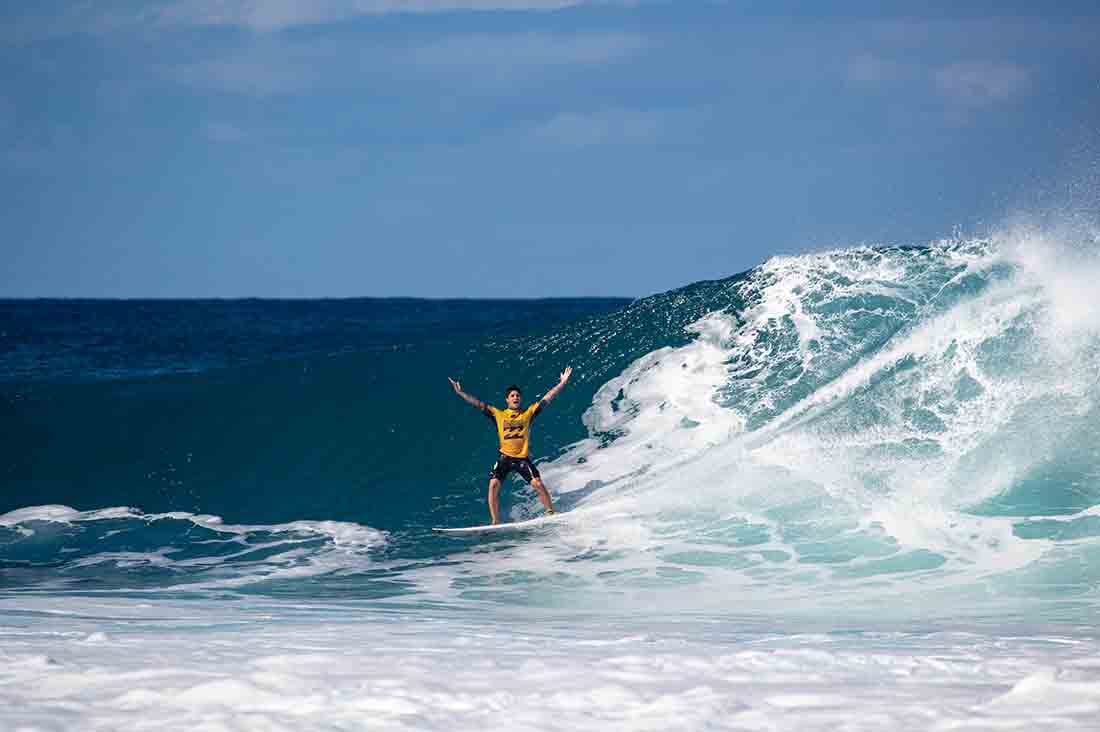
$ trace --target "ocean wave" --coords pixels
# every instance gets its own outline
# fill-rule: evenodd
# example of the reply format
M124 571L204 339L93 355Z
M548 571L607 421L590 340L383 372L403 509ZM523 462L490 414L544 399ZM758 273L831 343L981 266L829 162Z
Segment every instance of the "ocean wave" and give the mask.
M179 512L148 514L127 506L81 511L58 504L22 508L0 516L0 552L6 572L1 588L14 586L44 592L72 591L143 592L222 591L356 571L361 573L370 567L370 553L385 546L386 532L346 522L326 521L297 521L275 525L237 525L224 523L220 517Z
M639 300L616 312L590 315L549 333L375 353L107 385L29 396L40 419L91 415L101 406L128 425L136 446L94 442L74 457L74 465L103 470L103 454L116 455L84 496L90 500L137 490L142 508L81 511L55 506L16 510L0 518L0 561L64 568L64 580L25 573L14 582L130 588L145 586L211 589L303 582L393 589L389 595L439 602L624 608L642 602L669 608L730 609L756 613L841 611L956 612L1032 604L1093 606L1100 586L1098 413L1100 312L1087 294L1100 271L1093 244L1024 228L983 239L954 239L923 247L853 248L771 260L747 273ZM444 375L460 376L466 389L489 399L500 385L519 380L533 399L567 363L577 370L572 386L540 418L535 449L542 473L567 515L551 529L488 541L432 537L429 526L483 523L485 472L493 452L491 431L447 390ZM506 509L514 519L538 512L533 495L522 493ZM118 546L116 522L141 539L137 548ZM202 512L211 509L254 521L228 525ZM125 476L136 465L147 474L139 490ZM56 540L41 543L48 525Z

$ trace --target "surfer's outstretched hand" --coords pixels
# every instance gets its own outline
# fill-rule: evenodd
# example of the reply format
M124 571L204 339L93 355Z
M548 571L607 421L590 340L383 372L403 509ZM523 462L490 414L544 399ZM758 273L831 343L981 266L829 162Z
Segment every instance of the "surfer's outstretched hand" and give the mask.
M563 384L567 383L572 373L572 366L567 366L563 371L560 376L560 383Z
M461 393L461 386L459 382L452 378L447 377L455 392L457 393Z

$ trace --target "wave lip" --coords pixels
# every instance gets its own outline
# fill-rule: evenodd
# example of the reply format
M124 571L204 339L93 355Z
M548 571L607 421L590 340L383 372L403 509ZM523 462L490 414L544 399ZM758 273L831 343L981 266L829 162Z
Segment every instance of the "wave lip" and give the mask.
M371 564L370 554L386 546L387 533L353 523L332 521L297 521L274 525L228 525L218 516L174 512L147 514L130 507L114 507L82 512L60 504L21 508L0 516L0 525L7 533L0 532L0 561L17 583L37 591L178 592L206 592L366 571Z
M454 588L458 597L541 603L546 593L517 591L510 579L530 574L532 585L565 571L586 602L630 604L656 590L662 607L713 610L731 606L765 614L778 606L820 611L951 613L1015 612L1028 605L1092 607L1100 584L1100 535L1091 512L1100 504L1100 467L1091 437L1100 432L1100 387L1092 367L1100 353L1100 323L1090 319L1091 306L1074 315L1061 288L1100 271L1096 258L1073 257L1060 267L1057 247L1036 258L1035 249L1051 242L1004 238L946 241L925 248L853 249L771 260L734 284L744 308L714 311L690 325L691 342L657 349L637 359L599 389L583 418L589 433L541 469L574 513L556 535L494 552L489 558L469 557L479 581L465 579Z
M1093 609L1100 585L1100 464L1092 437L1100 431L1100 324L1094 305L1075 305L1089 280L1100 279L1097 257L1080 252L1062 258L1057 241L1027 234L940 242L921 248L857 248L775 259L730 280L698 283L516 343L509 337L455 350L450 343L390 360L338 359L303 370L286 364L261 370L258 386L241 374L150 387L150 391L209 392L198 415L220 414L221 397L241 399L240 443L229 448L200 442L206 463L173 457L164 494L180 498L206 470L226 496L257 495L277 467L287 466L269 502L292 516L334 502L393 531L381 532L353 521L224 523L218 516L112 508L84 513L58 505L19 509L0 518L0 559L43 586L284 590L285 583L381 583L439 604L486 603L620 609L646 602L660 608L768 614L785 607L807 612L1015 613L1023 606ZM508 383L514 370L536 385L569 362L578 376L539 423L541 443L566 446L539 467L567 514L553 531L464 543L426 536L430 525L468 525L484 515L483 471L469 466L492 435L465 429L471 416L449 393L440 394L442 421L463 425L425 451L406 437L425 426L378 419L407 412L409 389L423 389L426 364L455 362L489 383ZM368 365L378 371L378 402L351 404ZM538 509L533 497L524 494L508 508L516 519ZM307 461L285 459L283 452L309 445ZM243 494L223 476L228 471L253 490ZM174 422L154 442L174 444ZM240 449L259 457L240 470ZM363 462L378 467L369 479L357 474ZM410 463L417 471L389 470Z

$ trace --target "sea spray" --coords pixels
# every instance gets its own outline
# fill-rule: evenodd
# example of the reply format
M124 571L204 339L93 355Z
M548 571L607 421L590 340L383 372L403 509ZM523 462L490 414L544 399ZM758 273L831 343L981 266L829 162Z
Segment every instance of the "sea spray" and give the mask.
M119 498L70 520L42 508L6 515L0 547L8 587L311 595L464 606L483 604L617 611L640 604L672 610L758 614L944 616L966 614L1086 612L1096 600L1097 474L1097 315L1084 294L1098 269L1093 248L1051 233L1018 226L992 238L943 240L924 247L856 248L774 259L741 276L696 284L538 331L494 331L476 346L441 336L392 348L115 381L22 389L15 412L50 439L11 461L48 502L66 506L65 471L86 469L87 494ZM459 376L468 390L491 402L501 385L517 380L535 398L567 364L578 376L541 418L533 447L544 477L568 515L555 528L489 542L431 537L429 527L483 522L484 484L494 448L490 429L445 389L445 375ZM131 441L92 429L86 446L59 465L43 446L64 443L73 424L93 427L107 413ZM517 486L506 492L506 514L516 519L538 513L533 496ZM339 526L360 526L380 539L341 547ZM132 464L146 472L137 484L127 482Z

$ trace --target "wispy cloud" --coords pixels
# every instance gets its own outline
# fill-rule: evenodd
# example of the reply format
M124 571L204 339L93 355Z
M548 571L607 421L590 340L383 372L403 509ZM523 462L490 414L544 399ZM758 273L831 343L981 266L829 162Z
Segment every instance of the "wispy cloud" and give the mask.
M294 92L312 87L323 77L326 65L299 50L282 47L250 47L222 57L169 66L165 73L170 78L187 85L210 90L261 97Z
M986 107L1009 99L1027 92L1031 85L1031 76L1028 70L1016 64L987 62L974 62L954 63L939 69L934 74L934 80L937 90L950 101L966 108L975 109Z
M707 106L686 108L636 109L620 107L581 112L572 111L559 113L529 128L527 132L529 139L544 145L573 148L632 145L675 144L698 139L703 135L713 116L713 110Z
M298 27L335 24L365 17L395 14L425 14L468 11L544 12L587 5L636 5L645 0L84 0L80 2L47 2L41 5L37 2L18 4L6 13L0 32L0 43L16 44L80 34L105 35L204 28L235 28L260 33L270 33Z
M1098 22L1097 17L1076 19L1056 18L1053 14L1045 13L1037 16L999 16L965 19L932 19L904 18L875 21L866 25L861 34L864 40L899 53L908 53L935 48L947 49L980 57L989 57L1008 52L1034 51L1052 48L1082 50L1095 57L1100 51L1095 41Z
M362 16L402 13L426 13L456 11L547 11L588 4L611 4L615 0L176 0L162 4L155 12L155 23L164 26L225 26L246 28L259 32L275 31L292 27L334 23ZM624 0L620 4L635 4Z
M623 33L499 33L454 35L409 46L395 41L367 46L341 41L313 40L301 41L280 37L270 37L235 48L221 56L176 64L163 70L167 77L194 87L259 97L345 87L368 88L373 84L391 85L402 80L445 80L455 91L462 88L484 90L536 82L546 74L562 68L599 66L631 57L648 46L645 36Z
M899 62L871 53L862 53L850 59L846 71L847 81L856 84L879 84L897 80L907 74L905 66Z
M536 126L531 132L536 140L571 147L582 147L611 144L635 144L651 142L662 132L662 121L659 115L635 110L608 110L590 114L562 113Z
M1100 45L1095 42L1098 27L1096 18L1067 19L1052 16L1039 18L1004 16L962 19L921 19L917 17L882 20L869 23L860 34L859 41L865 50L850 57L844 73L846 81L854 88L910 84L912 92L929 93L953 115L968 119L975 113L1034 92L1036 77L1046 65L1050 52L1082 54L1081 59L1100 59Z
M101 32L148 27L165 29L180 28L240 28L262 33L294 28L298 26L337 23L371 15L383 15L393 13L430 13L464 11L548 11L594 4L637 4L638 0L160 0L135 8L132 2L112 0L75 9L86 29Z
M863 53L851 58L844 72L845 80L851 88L892 89L897 92L904 86L912 93L931 98L946 106L949 116L960 122L968 120L975 113L1024 95L1031 92L1033 71L1018 63L1000 60L982 60L951 62L927 60L922 63L895 60L884 54Z
M624 59L644 49L649 44L645 37L637 34L612 32L608 33L540 33L476 34L452 36L410 49L402 56L411 67L435 72L488 74L498 78L508 78L538 68L599 65Z

